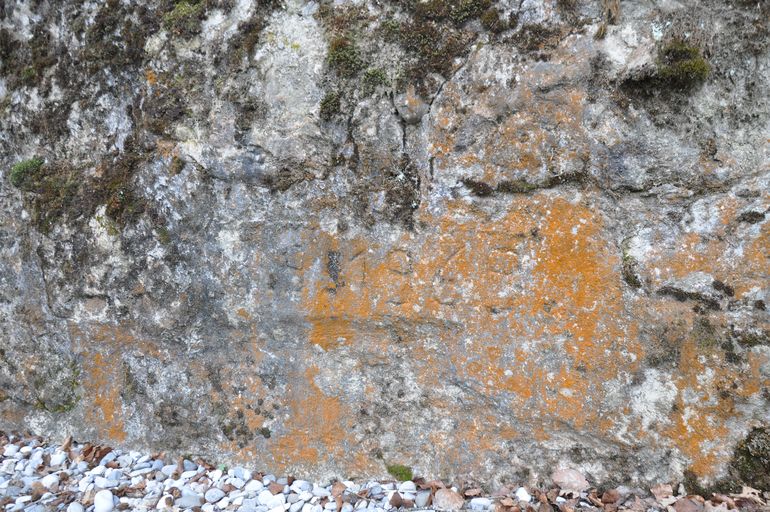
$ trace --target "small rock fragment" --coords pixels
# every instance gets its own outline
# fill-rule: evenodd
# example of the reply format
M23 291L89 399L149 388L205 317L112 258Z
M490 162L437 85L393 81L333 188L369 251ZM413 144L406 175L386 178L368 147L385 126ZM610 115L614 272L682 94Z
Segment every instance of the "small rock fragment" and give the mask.
M450 489L443 488L437 490L433 498L433 507L438 510L443 511L453 511L460 510L464 504L464 498L458 493Z
M563 468L555 471L551 476L553 483L562 489L576 491L578 492L586 490L590 487L590 484L580 472L576 470L567 468Z

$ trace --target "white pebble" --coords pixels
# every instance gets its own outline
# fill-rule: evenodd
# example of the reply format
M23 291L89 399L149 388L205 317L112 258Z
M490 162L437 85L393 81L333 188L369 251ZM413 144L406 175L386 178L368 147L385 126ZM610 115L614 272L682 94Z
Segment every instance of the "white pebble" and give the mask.
M59 485L59 476L56 474L48 474L41 479L40 482L46 489L51 490L55 486Z
M102 490L97 492L94 498L94 512L112 512L114 505L113 495L111 491L107 490Z
M50 466L58 466L64 463L67 459L67 454L60 450L58 450L53 454L51 455L50 462Z
M84 506L77 502L73 502L68 505L68 506L66 510L68 512L84 512Z
M528 502L531 500L531 496L524 487L520 487L516 492L515 495L519 501L524 501Z

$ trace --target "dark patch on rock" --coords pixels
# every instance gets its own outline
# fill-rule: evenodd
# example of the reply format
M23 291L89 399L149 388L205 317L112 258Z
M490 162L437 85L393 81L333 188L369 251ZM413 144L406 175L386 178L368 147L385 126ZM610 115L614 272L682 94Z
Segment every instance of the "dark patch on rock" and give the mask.
M730 286L719 280L713 280L712 287L716 290L722 293L727 296L732 297L734 296L734 287Z
M658 289L657 294L664 296L670 296L681 302L692 300L698 302L708 309L715 310L720 310L721 308L718 302L712 298L697 292L686 291L671 285L667 285Z
M753 224L761 222L765 219L765 213L757 211L748 211L740 214L737 219L738 222Z

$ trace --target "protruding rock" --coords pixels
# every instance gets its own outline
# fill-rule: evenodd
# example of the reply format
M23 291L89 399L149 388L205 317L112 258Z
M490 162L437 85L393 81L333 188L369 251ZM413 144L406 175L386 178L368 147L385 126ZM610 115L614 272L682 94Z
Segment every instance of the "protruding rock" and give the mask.
M397 95L395 99L395 105L399 114L407 124L417 124L428 111L428 106L417 94L413 85L409 85L405 93Z

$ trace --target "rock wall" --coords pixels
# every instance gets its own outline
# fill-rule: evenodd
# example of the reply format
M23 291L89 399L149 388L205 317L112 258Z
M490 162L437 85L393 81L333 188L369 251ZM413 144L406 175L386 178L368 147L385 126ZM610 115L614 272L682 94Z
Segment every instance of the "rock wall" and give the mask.
M592 483L645 483L676 480L725 485L758 482L744 439L760 437L770 426L770 222L770 3L760 1L390 0L303 2L296 0L121 0L95 1L0 0L0 208L0 427L205 457L316 478L384 476L387 464L406 464L422 475L497 483L542 481L557 465L580 469Z

